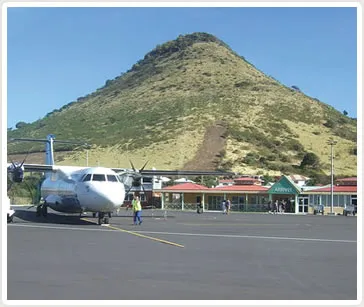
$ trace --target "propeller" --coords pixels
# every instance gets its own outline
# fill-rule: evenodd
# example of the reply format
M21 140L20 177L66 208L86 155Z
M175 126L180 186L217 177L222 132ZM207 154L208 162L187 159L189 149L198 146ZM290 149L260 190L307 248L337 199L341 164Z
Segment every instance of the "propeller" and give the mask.
M8 169L11 174L12 174L11 178L13 182L17 182L18 183L23 182L24 176L24 168L23 166L29 154L29 150L28 152L23 160L20 164L15 162L10 158L12 164Z
M121 175L125 175L132 178L132 181L130 186L126 193L127 196L133 187L139 187L141 186L145 196L146 194L146 192L142 183L141 184L141 180L143 177L142 173L149 161L146 161L142 168L140 170L136 169L132 161L130 159L129 161L130 163L133 171L132 172L128 171L122 173ZM123 181L126 182L127 180Z

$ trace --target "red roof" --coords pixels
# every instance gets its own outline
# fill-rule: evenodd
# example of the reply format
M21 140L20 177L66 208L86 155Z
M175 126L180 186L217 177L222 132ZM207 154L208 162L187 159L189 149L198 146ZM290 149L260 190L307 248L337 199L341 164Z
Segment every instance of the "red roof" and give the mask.
M183 184L179 184L171 186L169 186L162 189L164 190L208 190L209 188L205 186L193 183L181 183Z
M336 182L338 185L346 185L346 186L350 185L354 186L357 185L357 178L355 177L349 177L351 178L347 178L337 179Z
M351 193L357 193L357 186L334 186L333 188L333 192L336 193L342 193L346 192ZM305 191L307 192L319 192L317 193L324 192L331 192L331 187L326 187L322 188L310 190Z
M337 181L357 181L357 177L349 177L351 178L347 178L337 179Z
M268 188L258 185L235 185L231 186L223 186L212 188L209 190L218 191L268 191Z

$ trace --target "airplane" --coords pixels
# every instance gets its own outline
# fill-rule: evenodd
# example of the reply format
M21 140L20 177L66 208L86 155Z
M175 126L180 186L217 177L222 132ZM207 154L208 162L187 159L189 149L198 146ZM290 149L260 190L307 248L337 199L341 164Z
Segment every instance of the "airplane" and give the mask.
M26 164L24 159L22 163L15 163L12 161L7 166L7 170L13 182L22 182L24 179L24 172L42 172L46 175L40 186L41 203L37 205L36 211L36 215L46 217L48 207L56 211L64 213L78 213L91 212L95 218L97 213L99 225L108 224L111 217L111 213L117 210L123 205L125 197L132 187L143 187L141 179L146 176L199 175L228 176L234 173L209 171L192 171L144 170L147 163L138 171L130 161L133 170L120 168L64 166L55 165L54 161L53 146L54 142L89 146L88 144L77 142L56 140L54 134L50 134L44 139L37 139L15 138L10 141L22 141L45 142L45 164ZM128 182L132 181L127 192Z

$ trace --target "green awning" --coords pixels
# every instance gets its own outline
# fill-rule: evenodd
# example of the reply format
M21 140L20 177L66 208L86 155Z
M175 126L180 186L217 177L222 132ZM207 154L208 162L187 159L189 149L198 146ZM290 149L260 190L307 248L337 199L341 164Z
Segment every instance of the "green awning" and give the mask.
M269 194L288 194L290 195L295 194L300 194L301 191L299 187L288 177L284 175L283 175L278 182L275 183L268 191Z

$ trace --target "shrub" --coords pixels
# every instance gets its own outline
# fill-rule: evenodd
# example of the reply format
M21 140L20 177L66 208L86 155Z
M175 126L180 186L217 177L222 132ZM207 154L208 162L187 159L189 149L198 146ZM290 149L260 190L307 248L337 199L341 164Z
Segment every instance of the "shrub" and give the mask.
M319 166L319 159L317 155L313 153L306 153L300 165L300 168L311 167L311 168L315 168Z
M14 126L18 129L24 127L28 124L27 123L23 121L19 122Z
M333 128L337 125L336 124L332 119L329 119L325 122L327 123L322 124L328 128Z

